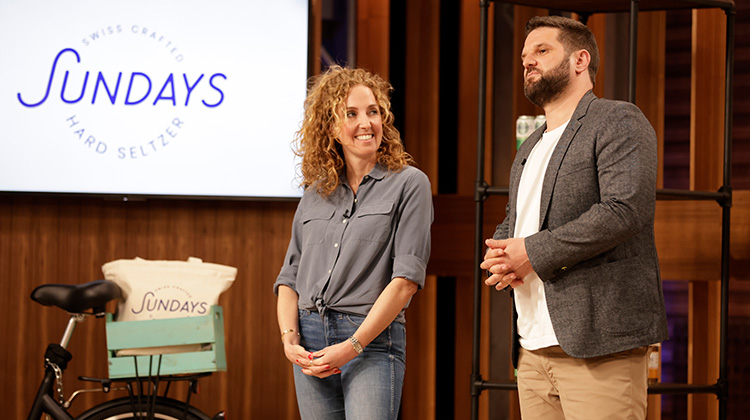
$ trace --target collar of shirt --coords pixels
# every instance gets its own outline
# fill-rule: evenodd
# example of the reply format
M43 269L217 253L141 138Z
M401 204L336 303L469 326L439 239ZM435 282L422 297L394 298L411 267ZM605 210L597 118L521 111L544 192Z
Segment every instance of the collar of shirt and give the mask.
M378 180L382 180L387 174L388 170L385 168L378 162L370 172L364 177L363 182L370 178ZM345 185L351 189L351 186L348 181L347 177L344 175L339 177L343 185ZM345 174L346 172L345 167L342 173Z

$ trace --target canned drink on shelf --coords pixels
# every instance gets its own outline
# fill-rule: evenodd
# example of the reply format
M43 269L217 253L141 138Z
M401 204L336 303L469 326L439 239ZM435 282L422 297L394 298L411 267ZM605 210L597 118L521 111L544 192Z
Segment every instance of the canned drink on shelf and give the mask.
M546 120L546 116L544 115L537 115L534 120L534 124L535 130L545 124Z
M527 115L522 115L517 118L516 124L516 149L520 148L521 144L525 141L534 130L534 123L535 117Z

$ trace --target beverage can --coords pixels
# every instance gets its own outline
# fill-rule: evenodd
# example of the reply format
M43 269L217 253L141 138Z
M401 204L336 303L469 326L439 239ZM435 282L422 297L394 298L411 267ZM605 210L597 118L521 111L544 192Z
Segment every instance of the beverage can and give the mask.
M537 115L534 120L534 124L535 130L537 129L546 123L546 116L544 115Z
M528 115L522 115L517 118L516 124L516 149L520 148L521 144L525 141L534 130L534 123L535 117Z

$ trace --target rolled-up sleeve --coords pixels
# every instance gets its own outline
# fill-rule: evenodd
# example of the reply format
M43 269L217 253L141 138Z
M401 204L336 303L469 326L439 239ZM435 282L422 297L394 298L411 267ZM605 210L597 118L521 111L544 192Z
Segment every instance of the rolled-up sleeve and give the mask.
M296 291L296 286L297 274L301 257L302 241L302 225L301 221L302 203L300 203L296 210L292 225L292 230L291 239L279 274L273 286L274 293L278 295L278 288L281 284L287 286Z
M403 192L404 196L399 205L399 215L394 239L393 256L393 269L392 278L402 277L418 284L420 289L424 287L426 267L429 259L431 247L431 239L430 228L434 217L432 201L432 194L429 180L425 174L419 171L413 171L413 175L408 178Z

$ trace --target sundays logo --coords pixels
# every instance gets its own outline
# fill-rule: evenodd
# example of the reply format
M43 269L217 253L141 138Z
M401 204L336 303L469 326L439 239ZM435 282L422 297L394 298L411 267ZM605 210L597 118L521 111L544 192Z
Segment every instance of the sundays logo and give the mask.
M35 88L28 88L16 94L20 105L31 110L46 106L60 106L67 110L60 121L78 143L96 155L113 156L120 160L132 160L145 158L163 150L173 142L189 122L181 116L183 110L195 108L216 109L224 103L227 77L223 72L191 72L183 70L186 56L176 43L164 34L137 24L126 25L116 24L93 31L82 39L79 48L61 48L51 60L51 68L47 80L37 80ZM92 110L114 116L121 113L124 118L145 121L147 117L157 117L153 127L146 127L152 134L136 139L118 127L109 132L102 132L101 124L96 128L90 128ZM118 46L126 45L128 59L120 62L124 69L96 68L96 62L106 62L106 57L96 57L104 51L110 54L117 52L106 49L90 49L95 45L106 43L116 37L126 42L117 42ZM167 64L154 65L147 54L132 53L150 49L156 51Z

